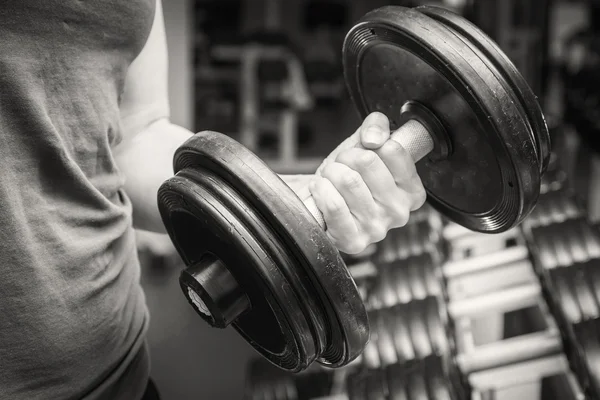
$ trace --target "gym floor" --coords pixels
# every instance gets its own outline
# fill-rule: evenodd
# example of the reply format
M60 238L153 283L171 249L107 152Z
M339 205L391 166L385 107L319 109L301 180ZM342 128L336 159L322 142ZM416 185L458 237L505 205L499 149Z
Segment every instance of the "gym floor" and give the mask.
M152 361L152 376L158 387L163 400L234 399L242 399L245 369L247 362L254 352L233 329L220 330L211 328L196 315L181 292L178 281L179 269L142 265L142 282L144 287L151 316L151 322L148 340L150 345Z

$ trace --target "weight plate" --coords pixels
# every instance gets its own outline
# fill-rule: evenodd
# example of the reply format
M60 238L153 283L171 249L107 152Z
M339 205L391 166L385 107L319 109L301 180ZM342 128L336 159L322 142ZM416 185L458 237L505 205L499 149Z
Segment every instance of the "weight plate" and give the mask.
M466 38L466 43L475 47L496 67L494 72L500 75L511 86L507 91L515 96L515 104L520 107L525 114L530 126L531 140L537 144L537 151L541 174L545 174L549 164L551 143L549 129L540 105L537 98L522 75L513 63L492 39L483 32L474 24L462 17L441 7L429 6L415 8L432 18L449 26Z
M426 265L422 264L423 260L421 257L413 257L406 260L406 266L408 277L410 284L412 292L412 298L416 300L420 300L425 299L428 295L426 284L426 279L425 274L427 273L427 269Z
M247 369L247 381L245 387L245 399L268 400L272 399L277 400L295 400L298 398L294 376L276 367L262 359L251 360Z
M349 32L344 43L343 54L344 73L348 89L358 110L363 117L374 111L379 111L388 116L394 129L402 122L401 108L409 100L420 102L434 112L443 122L452 142L452 153L445 159L434 161L426 157L416 164L432 206L452 220L474 231L489 232L506 231L521 222L530 212L539 197L541 162L537 155L538 143L532 139L548 133L531 130L530 123L514 100L516 96L504 77L494 74L495 65L456 31L418 11L396 6L387 6L368 13Z
M366 381L366 388L367 398L370 400L387 400L386 391L387 393L387 386L383 374L379 371L375 371L367 374Z
M561 267L549 271L549 275L552 283L552 288L555 294L554 301L557 302L560 307L562 313L570 324L581 322L582 318L581 310L577 301L572 285L572 267Z
M447 314L442 298L435 296L430 296L423 300L424 304L424 318L426 318L428 334L432 347L432 352L435 354L446 354L455 349L452 338L452 333L449 329Z
M377 340L380 362L380 367L384 367L398 362L398 360L393 337L390 329L389 328L389 322L385 317L385 309L383 309L377 312L375 318L377 322L373 321L372 324L377 324L378 335Z
M586 274L589 279L589 284L596 303L600 309L600 259L594 259L589 261L585 264Z
M582 322L574 326L575 336L579 350L578 358L581 360L579 366L581 370L577 371L579 380L583 383L584 388L592 400L600 397L600 321L596 319Z
M406 304L405 310L408 320L410 335L415 351L416 358L422 359L433 353L432 346L428 332L427 325L427 313L426 302L422 300L416 300Z
M389 307L394 305L398 303L398 297L394 286L395 280L392 279L392 274L398 270L403 270L403 268L390 268L389 264L385 265L382 265L379 270L379 274L377 280L377 285L375 288L376 292L375 294L380 300L381 304L385 307Z
M412 360L416 358L416 353L412 342L411 333L409 326L410 320L407 316L405 311L406 305L402 304L393 307L389 309L386 321L389 321L399 362L403 363Z
M597 318L600 316L598 305L596 302L594 293L590 281L592 277L588 273L588 266L585 264L578 264L568 268L572 273L573 284L572 289L576 295L579 307L582 315L582 319L587 320Z
M412 291L410 284L410 280L408 278L404 260L400 260L390 265L390 268L392 268L394 273L392 274L393 284L396 288L396 292L399 304L404 304L409 302L413 300Z
M432 296L436 296L441 298L445 298L445 292L444 288L445 284L445 279L443 275L441 256L438 251L424 253L422 257L424 266L425 282L428 295Z
M430 386L430 399L470 400L471 396L471 389L461 372L453 361L452 357L445 355L433 355L423 360L429 378ZM436 389L434 393L433 389Z
M301 305L301 300L286 277L277 267L277 261L288 262L285 252L278 252L277 243L269 242L269 232L255 212L225 183L212 174L206 173L190 179L193 172L186 171L165 183L159 200L162 216L168 215L165 225L170 234L174 244L186 265L191 265L201 260L207 250L225 263L238 282L250 282L243 288L252 308L237 318L233 325L243 337L250 338L250 344L266 358L285 369L300 370L308 366L316 357L316 343L314 335L300 334L312 330ZM212 323L212 317L189 295L186 287L182 287L190 303L202 317ZM203 298L208 305L211 299ZM204 186L200 183L203 178Z
M384 371L385 374L389 392L389 400L410 400L407 391L407 383L404 372L406 368L410 368L410 363L406 364L397 364L387 367Z
M422 362L417 362L419 363L415 363L414 367L409 369L406 374L407 386L407 392L410 400L429 400L429 396L427 388L427 378L426 371L424 371L424 366Z
M196 134L177 149L174 159L174 169L177 175L180 171L192 169L204 172L209 171L231 186L270 229L272 235L293 261L288 264L276 263L271 270L287 276L295 274L303 277L304 286L310 293L308 298L315 299L316 307L312 314L323 313L327 341L317 356L317 361L327 366L336 367L346 365L359 355L367 343L369 334L367 314L358 290L338 251L298 197L265 163L239 143L223 134L207 131ZM163 220L171 237L178 241L176 228L170 223L170 214L163 212ZM244 250L235 256L242 260L253 255ZM255 328L267 332L258 320L253 320ZM311 336L311 331L297 331L298 336ZM230 229L227 221L221 220L222 229ZM253 343L255 338L246 334L245 339ZM249 269L242 262L237 269ZM169 191L166 187L159 195ZM275 295L274 300L283 300ZM204 226L210 230L214 228Z
M442 400L456 400L454 390L452 386L452 382L446 374L444 363L444 359L438 355L432 355L423 360L422 362L427 375L429 399Z
M368 372L364 371L360 371L350 374L348 377L346 387L347 385L348 396L349 400L368 400L366 388L366 379Z

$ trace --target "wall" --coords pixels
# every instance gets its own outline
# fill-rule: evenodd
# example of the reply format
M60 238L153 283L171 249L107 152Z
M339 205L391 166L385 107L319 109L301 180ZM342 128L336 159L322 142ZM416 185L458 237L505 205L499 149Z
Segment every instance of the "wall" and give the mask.
M193 97L193 85L191 52L193 43L191 13L192 6L190 0L163 0L164 14L166 27L170 61L169 66L170 70L169 79L172 121L191 130L193 123L192 109Z

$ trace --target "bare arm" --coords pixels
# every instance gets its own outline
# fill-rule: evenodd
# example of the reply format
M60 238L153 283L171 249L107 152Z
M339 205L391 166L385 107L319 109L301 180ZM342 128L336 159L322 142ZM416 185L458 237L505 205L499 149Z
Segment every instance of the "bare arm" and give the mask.
M173 175L172 163L175 150L192 135L191 131L171 123L168 96L168 58L161 0L157 0L157 8L152 30L143 50L130 66L121 105L122 126L124 139L115 150L117 164L126 177L125 190L133 203L133 224L137 228L161 233L165 232L158 210L156 194L161 183Z

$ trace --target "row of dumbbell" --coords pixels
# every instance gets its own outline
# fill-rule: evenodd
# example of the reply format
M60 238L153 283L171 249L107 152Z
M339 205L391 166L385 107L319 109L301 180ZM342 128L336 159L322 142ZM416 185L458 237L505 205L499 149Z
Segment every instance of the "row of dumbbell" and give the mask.
M417 374L425 374L420 378L426 381L431 398L440 398L441 382L446 382L445 393L462 394L466 388L493 389L508 383L514 384L566 371L570 367L577 376L580 384L591 398L598 395L600 371L598 323L600 300L600 235L596 229L574 212L561 223L549 225L536 223L529 231L528 242L534 250L534 259L524 258L524 248L517 244L494 254L462 261L448 262L441 267L441 275L457 277L457 271L479 273L488 269L487 276L471 276L455 287L478 288L468 294L462 293L463 300L453 300L451 279L447 279L449 286L449 303L439 319L434 318L441 302L434 300L439 287L428 298L377 310L371 319L376 332L370 346L376 352L364 351L370 367L390 364L379 373L368 372L364 378L352 377L349 389L352 398L364 398L365 392L372 398L389 398L379 396L389 388L372 384L383 378L383 370L394 377L395 392L400 399L399 385L406 385L404 395L419 388ZM456 342L449 341L443 336L453 329L451 322L469 316L493 312L504 312L537 304L545 307L547 303L540 301L544 297L560 325L548 320L550 329L480 347L474 352L451 355L456 349ZM538 276L515 286L516 276L527 277L527 271L535 271ZM471 384L457 388L455 375L462 375ZM491 290L490 285L507 288L492 294L480 295ZM381 303L391 302L392 296L387 295ZM439 376L439 371L446 371L446 381ZM420 358L424 359L422 363L405 361ZM563 349L569 357L569 364L562 353ZM414 324L421 314L421 323ZM390 280L389 275L380 281Z
M404 241L391 237L399 246L396 257L405 259L403 263L391 262L375 271L377 284L370 291L369 299L380 299L369 303L372 309L385 309L372 312L372 326L375 338L363 357L369 367L375 367L395 362L395 368L413 358L425 358L430 365L435 354L445 354L454 344L447 340L449 323L439 317L445 315L456 317L484 311L486 307L492 307L497 311L525 304L539 298L540 288L530 282L498 295L478 298L478 304L473 308L473 302L451 302L447 312L441 310L439 296L442 292L441 277L447 282L452 282L451 276L465 275L470 278L471 285L466 285L463 278L462 286L473 286L474 278L482 283L493 282L498 287L506 287L516 283L514 276L526 283L525 277L532 281L531 268L525 257L527 252L517 231L507 233L502 237L494 236L494 240L473 240L474 235L458 230L447 229L443 234L453 246L452 258L459 258L464 255L481 254L490 249L503 249L490 257L479 257L441 264L434 250L438 248L439 225L430 224L431 218L420 218L405 230ZM560 349L560 341L553 337L549 344L537 334L520 340L504 343L504 350L513 350L506 352L498 351L497 346L478 352L479 358L462 357L462 371L486 368L501 363L539 356ZM530 226L546 225L554 221L563 221L578 215L562 196L545 196L547 201L539 204L549 204L550 218L541 218ZM482 280L481 272L502 272L513 278L501 282L489 275ZM565 255L559 252L563 257L556 257L554 264L564 264ZM537 214L544 216L545 207L540 207ZM572 257L586 258L581 252ZM421 299L405 306L411 299ZM430 240L413 240L420 237ZM529 352L518 351L525 347ZM390 334L389 325L394 326ZM400 350L394 348L395 343Z
M569 352L573 346L587 349L585 368L594 368L591 339L597 345L597 319L587 306L587 318L574 320L570 323L578 334L575 340L563 340L564 331L548 320L548 329L495 343L479 346L476 351L461 352L452 336L453 329L452 322L464 317L491 312L502 312L538 304L542 306L540 284L533 281L492 294L449 303L447 307L439 296L430 295L422 299L378 309L371 310L372 339L363 356L366 369L349 379L348 395L351 399L424 398L465 398L472 388L480 391L500 388L507 385L530 381L569 370L568 363L563 354L563 342L569 343ZM540 254L550 252L535 260L552 278L554 285L572 280L574 276L567 273L573 268L578 270L577 276L584 275L588 283L587 300L598 305L600 298L589 290L598 287L598 259L593 256L600 245L600 235L596 234L585 220L575 219L558 224L536 233L535 243L552 244L536 251ZM271 386L270 390L278 388L280 399L296 398L297 389L292 389L291 377ZM585 383L588 372L577 376L588 387L590 382ZM565 260L581 260L571 267ZM590 246L574 246L567 244L590 243ZM506 255L498 254L502 260L510 259ZM585 314L582 307L578 315ZM542 260L551 261L542 265ZM514 250L510 247L504 253Z

